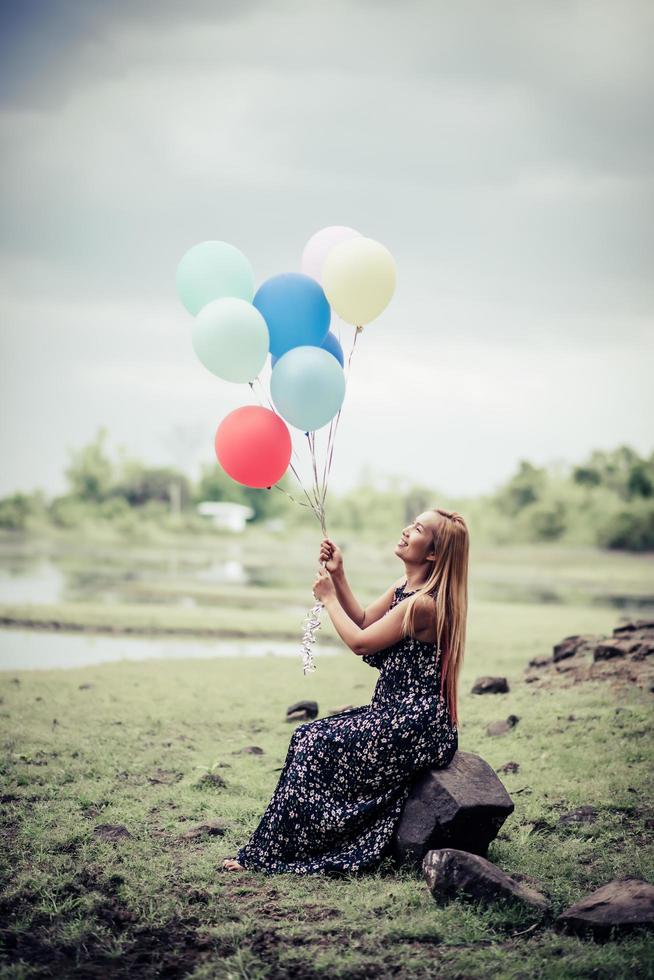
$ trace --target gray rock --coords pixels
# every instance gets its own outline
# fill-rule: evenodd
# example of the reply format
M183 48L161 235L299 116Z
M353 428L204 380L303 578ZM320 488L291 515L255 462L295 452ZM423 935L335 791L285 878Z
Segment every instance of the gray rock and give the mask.
M654 619L640 619L628 622L618 627L614 628L613 634L617 636L626 633L643 630L654 631Z
M580 934L588 932L599 938L609 938L613 929L619 932L627 932L639 927L651 928L654 923L654 886L638 878L627 878L612 881L576 902L557 917L555 924L560 930Z
M644 660L646 657L654 655L654 632L646 634L633 634L637 643L630 651L630 656L632 660Z
M477 755L457 750L449 766L442 769L428 769L412 785L393 838L392 853L397 862L419 868L426 853L431 849L456 848L484 856L506 819L514 811L514 804L501 781L490 765Z
M590 644L597 640L597 636L590 634L584 635L573 635L565 638L553 647L553 652L552 659L555 663L567 658L574 656L580 651L584 652L588 650Z
M526 881L512 877L483 857L453 848L429 850L422 863L423 874L433 898L440 904L460 897L492 903L503 899L516 900L538 911L545 912L549 903L543 894Z
M615 628L612 637L597 637L594 645L593 658L596 661L628 656L634 660L642 660L654 654L654 621L646 620L636 620Z
M471 689L471 693L476 694L499 693L505 693L509 691L508 683L505 677L499 677L485 676L477 679Z
M286 717L286 721L307 720L311 720L317 717L319 709L318 702L311 700L303 700L295 703L287 708Z
M486 732L490 736L501 736L512 730L519 720L518 716L512 714L507 717L507 720L500 720L492 722L487 725Z
M610 639L601 642L593 649L593 659L595 662L620 657L625 657L629 651L631 644L627 641L619 639Z
M646 657L654 654L654 629L641 629L630 632L618 634L613 639L618 641L625 650L628 656L636 660L642 660Z
M552 659L538 656L531 659L526 669L553 666L557 673L570 672L577 673L581 680L593 663L629 659L633 662L642 662L654 655L654 620L640 619L626 622L613 629L613 636L586 634L574 635L566 637L554 646ZM525 678L525 682L530 683L538 679L533 673ZM615 668L606 671L606 676L613 676L615 672ZM559 665L562 660L570 661L566 666ZM577 667L583 667L582 674L577 671ZM645 684L650 679L645 676ZM540 677L546 672L542 670Z

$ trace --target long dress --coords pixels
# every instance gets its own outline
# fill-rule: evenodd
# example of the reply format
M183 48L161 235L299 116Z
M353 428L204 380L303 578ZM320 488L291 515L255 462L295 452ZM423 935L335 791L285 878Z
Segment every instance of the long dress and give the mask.
M458 747L458 733L440 692L441 665L435 644L407 636L389 647L362 658L366 664L380 671L370 704L347 709L340 713L299 725L292 736L277 787L253 835L237 852L237 861L246 868L271 874L289 872L305 875L352 872L373 868L390 851L393 836L414 779L422 769L448 767ZM412 593L398 587L388 611Z

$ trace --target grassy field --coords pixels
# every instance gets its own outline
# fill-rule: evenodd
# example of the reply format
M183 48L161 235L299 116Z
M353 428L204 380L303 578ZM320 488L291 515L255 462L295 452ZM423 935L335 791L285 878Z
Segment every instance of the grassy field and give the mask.
M384 866L371 875L341 879L222 872L220 866L253 831L276 784L293 728L285 720L285 707L302 696L317 699L322 717L332 708L368 702L378 673L350 654L319 660L317 672L304 678L300 662L279 659L128 663L73 670L0 674L3 753L2 772L2 977L191 977L195 978L376 977L628 978L654 976L654 944L650 935L639 933L602 944L557 933L552 918L572 902L610 879L632 875L654 882L654 847L644 821L653 814L651 694L635 686L619 688L605 681L565 687L523 682L528 658L551 652L551 644L572 633L611 632L619 617L596 607L478 601L471 603L467 657L461 685L460 749L481 754L495 769L510 760L520 763L519 772L501 776L516 805L487 856L502 869L536 876L552 903L544 919L511 906L489 907L458 900L442 908L435 905L420 874ZM510 693L479 697L468 693L475 677L487 673L507 675ZM594 824L557 825L558 817L584 803L599 811ZM485 725L510 713L520 717L517 726L504 737L487 737ZM221 819L225 835L184 837L197 823ZM123 824L130 835L108 841L96 827ZM242 754L249 745L261 746L263 755Z

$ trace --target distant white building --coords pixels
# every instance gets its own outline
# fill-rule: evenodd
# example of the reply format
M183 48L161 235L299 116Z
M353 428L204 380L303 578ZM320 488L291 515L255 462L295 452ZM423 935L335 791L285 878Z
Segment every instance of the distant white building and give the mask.
M215 527L236 532L242 532L246 525L246 521L255 516L254 508L234 502L218 501L203 501L197 507L197 512L202 516L210 517Z

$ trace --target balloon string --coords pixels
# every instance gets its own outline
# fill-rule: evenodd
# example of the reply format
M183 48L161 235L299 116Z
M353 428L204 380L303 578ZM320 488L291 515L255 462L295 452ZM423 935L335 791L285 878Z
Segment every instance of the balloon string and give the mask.
M294 466L289 461L289 465L300 487L307 498L308 503L297 501L293 501L301 504L303 506L310 506L320 521L320 515L305 488ZM266 395L258 375L255 379L258 383L269 403L271 410L277 414L273 405L269 398ZM260 397L255 391L253 382L248 382L253 393L258 399L262 407L264 407ZM291 500L295 500L292 496L278 484L274 484L278 489L287 494ZM298 459L298 455L295 449L292 447L292 455Z
M329 460L333 451L333 438L335 437L334 418L331 419L325 458L325 463L323 471L322 488L322 497L323 505L326 498L327 490L327 484L328 472L327 468ZM349 377L350 365L352 354L358 333L361 328L357 327L355 334L353 346L348 361L348 371L346 379L346 385ZM339 344L340 342L340 324L339 326ZM340 408L338 414L340 417Z
M326 497L327 489L327 483L331 469L335 440L336 433L340 419L342 409L342 405L337 414L332 437L331 424L330 427L330 445L328 445L327 457L325 465L325 473L323 477L323 504ZM357 326L348 360L346 386L350 376L351 370L351 363L354 350L359 335L363 330L363 326Z
M309 507L311 506L311 503L307 503L303 501L298 501L282 487L278 484L274 484L274 487L282 492L294 502L299 504L300 506Z
M316 641L315 633L321 627L320 614L325 605L321 600L317 600L305 619L301 647L301 654L303 658L303 673L306 674L316 669L313 659L312 646ZM312 460L314 476L314 494L317 506L316 513L320 522L323 535L327 536L325 517L324 502L320 501L318 494L318 482L315 452L315 444L316 432L306 432ZM324 569L326 562L320 563Z
M320 514L316 507L312 501L306 489L302 483L297 472L290 462L289 464L298 482L309 502L306 506L310 506L314 512L319 521L321 519Z
M334 417L330 421L330 426L328 435L327 446L325 457L325 464L323 468L322 487L321 491L323 504L326 498L327 488L327 459L329 454L332 438L334 422Z
M317 508L317 513L324 536L327 534L326 530L325 515L323 503L320 498L318 480L318 476L315 451L315 431L305 433L309 443L314 476L314 485L313 490Z
M258 382L262 392L267 400L271 410L276 414L278 414L273 404L270 399L266 394L261 383L258 374L254 381ZM299 458L295 448L292 448L292 455L296 457L297 461ZM248 382L251 388L253 393L255 393L254 391L253 382ZM257 396L262 407L265 407L262 402L260 396Z

